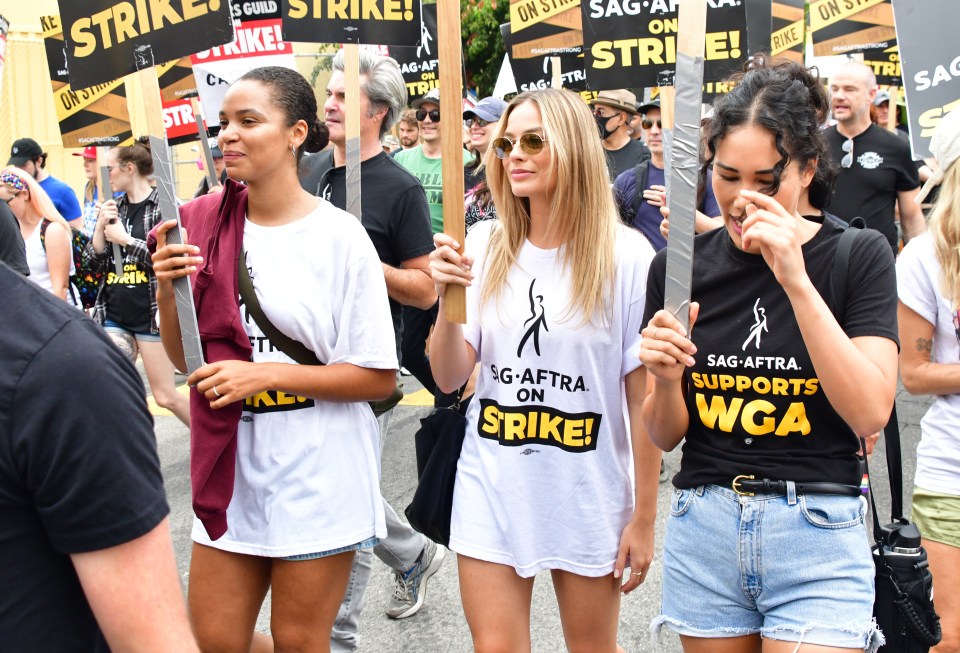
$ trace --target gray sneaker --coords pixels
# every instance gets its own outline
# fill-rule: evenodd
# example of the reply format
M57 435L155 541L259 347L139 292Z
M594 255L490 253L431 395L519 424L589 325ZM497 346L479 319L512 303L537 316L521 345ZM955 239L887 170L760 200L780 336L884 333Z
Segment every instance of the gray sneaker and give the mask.
M412 568L405 573L394 573L395 590L389 600L386 612L387 616L393 619L401 619L414 615L422 606L426 592L427 580L439 570L445 556L445 549L428 540L419 558Z

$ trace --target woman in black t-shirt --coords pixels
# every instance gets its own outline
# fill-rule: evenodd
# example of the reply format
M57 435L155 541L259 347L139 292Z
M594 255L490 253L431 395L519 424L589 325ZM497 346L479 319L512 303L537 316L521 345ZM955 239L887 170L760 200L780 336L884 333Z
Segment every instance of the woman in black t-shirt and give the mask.
M871 231L860 232L851 251L844 306L830 306L830 281L841 226L804 220L796 209L803 190L831 182L822 165L828 156L819 128L829 104L819 79L800 65L754 57L730 94L719 99L707 135L706 166L714 165L713 187L726 227L696 237L689 312L691 336L664 306L665 251L651 265L640 357L651 376L643 415L653 441L666 451L685 441L665 538L662 608L653 625L677 631L687 653L710 651L739 652L809 650L874 650L883 641L872 620L873 566L864 526L857 437L879 432L889 417L896 389L897 347L893 258L881 235Z
M107 271L96 302L93 318L103 326L117 346L135 363L138 354L142 357L151 391L158 405L168 409L185 424L189 424L189 398L176 391L173 367L161 344L157 320L156 289L157 283L145 236L161 221L157 190L151 186L148 177L153 174L153 162L148 137L141 137L134 145L110 149L107 155L111 191L124 194L118 198L106 200L100 208L92 239L94 266ZM120 246L123 258L123 275L118 278L115 271L113 243Z

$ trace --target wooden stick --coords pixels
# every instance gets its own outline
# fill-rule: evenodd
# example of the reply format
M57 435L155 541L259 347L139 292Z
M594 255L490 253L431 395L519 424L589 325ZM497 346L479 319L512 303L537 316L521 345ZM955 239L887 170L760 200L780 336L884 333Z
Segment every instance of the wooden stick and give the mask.
M553 88L562 88L562 74L561 57L557 56L551 56L550 58L551 64L552 80L551 84Z
M898 107L896 100L899 96L899 88L895 86L891 86L888 90L889 95L888 108L888 112L886 129L891 132L895 132Z
M359 77L359 47L357 43L344 43L345 103L347 108L345 112L346 158L346 175L345 179L346 195L346 210L361 221L361 178L360 125L359 112L360 100Z
M667 87L661 87L659 96L661 101L661 119L662 129L673 129L674 125L675 103L675 87L671 86Z
M166 144L159 85L156 71L152 65L152 53L150 53L149 67L142 67L138 73L141 86L141 94L146 113L147 131L150 138L160 215L166 220L176 216L178 227L167 232L167 243L180 244L184 242L174 184L174 173ZM187 373L191 374L204 365L203 356L192 290L192 280L188 277L181 277L174 280L173 284Z
M461 71L462 67L460 4L447 0L437 3L440 82L440 111L442 117L440 127L442 151L443 209L444 233L459 243L462 254L465 238L464 201L464 185L462 117L463 112ZM448 284L444 298L445 316L450 323L466 323L466 308L465 287Z

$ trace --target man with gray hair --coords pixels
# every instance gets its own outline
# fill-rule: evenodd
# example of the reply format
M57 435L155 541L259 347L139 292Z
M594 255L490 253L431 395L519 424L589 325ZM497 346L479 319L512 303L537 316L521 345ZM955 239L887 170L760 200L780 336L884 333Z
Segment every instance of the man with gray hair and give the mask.
M402 328L401 305L429 308L436 302L437 296L429 271L428 255L433 248L429 209L424 191L418 180L383 151L381 139L399 118L407 100L406 87L396 60L364 51L360 51L360 107L346 107L343 51L334 56L332 76L326 90L324 116L333 148L304 159L301 165L300 183L304 189L326 199L343 210L346 205L346 148L345 115L347 110L358 112L360 123L361 222L371 238L381 260L386 280L399 357ZM439 569L445 551L403 522L384 499L388 535L374 549L374 553L393 570L396 586L387 609L387 616L397 619L413 615L420 609L425 595L427 579ZM372 569L372 557L368 549L356 553L347 590L331 635L331 651L355 651L363 595ZM382 444L389 412L380 417Z

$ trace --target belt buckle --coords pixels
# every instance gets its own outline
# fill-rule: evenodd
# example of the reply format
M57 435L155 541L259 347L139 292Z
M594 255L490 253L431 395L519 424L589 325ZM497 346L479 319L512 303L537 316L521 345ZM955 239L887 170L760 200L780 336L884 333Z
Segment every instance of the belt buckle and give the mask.
M739 482L743 480L753 480L756 478L752 475L737 475L733 480L731 486L734 492L741 496L746 496L750 497L755 496L755 493L744 490L741 490L738 486Z

